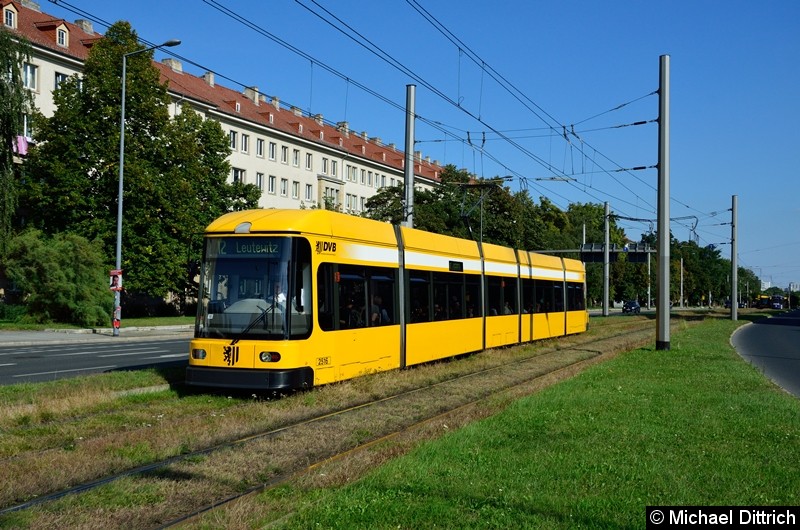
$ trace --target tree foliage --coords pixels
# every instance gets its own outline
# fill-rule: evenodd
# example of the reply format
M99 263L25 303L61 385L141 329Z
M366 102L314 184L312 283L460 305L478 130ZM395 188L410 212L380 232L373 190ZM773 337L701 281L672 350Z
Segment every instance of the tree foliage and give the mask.
M126 290L164 298L169 293L185 293L193 266L199 259L202 230L207 223L228 210L255 207L260 194L256 186L226 183L230 168L227 158L230 152L224 132L217 121L204 120L187 106L171 120L168 111L169 96L152 61L152 51L144 51L128 22L118 22L92 47L81 78L74 77L61 84L53 94L57 109L51 118L42 120L38 135L40 146L32 151L27 165L28 175L22 212L30 223L49 233L68 231L101 241L110 266L115 255L118 196L121 101L120 73L126 53L126 77L122 259Z
M75 234L63 233L49 237L37 230L31 229L23 232L11 240L6 258L7 275L22 292L22 297L27 307L27 317L36 322L45 323L54 321L71 323L83 326L91 326L109 323L112 301L109 289L107 272L99 242L92 243Z
M429 191L415 190L414 207L414 227L428 231L538 252L578 249L583 242L596 244L604 241L605 205L593 203L571 203L565 212L546 197L540 197L537 204L524 189L513 193L508 187L497 184L495 179L476 179L450 165L442 172L440 185ZM683 274L685 299L691 306L707 303L710 294L712 301L722 302L730 292L730 261L722 258L717 248L699 246L692 242L682 243L672 239L671 288L670 299L678 302L680 286L680 257L684 258ZM609 280L612 300L647 300L648 290L653 298L657 296L656 285L657 262L655 253L651 255L650 277L646 263L632 263L622 252L611 265ZM366 202L368 217L398 224L403 220L404 187L400 185L382 190ZM587 297L590 304L599 304L603 295L603 263L586 263ZM631 242L648 243L652 249L657 247L656 234L643 232L638 241L631 240L611 214L609 218L609 238L611 244L621 246ZM751 270L739 268L739 292L745 297L744 285L751 299L758 294L758 280ZM558 253L563 256L579 258L578 254Z
M16 137L22 134L25 116L30 114L34 106L32 93L23 86L23 66L30 56L30 45L25 41L20 39L4 28L0 27L0 256L5 255L12 230L12 222L17 203L16 169L14 162L14 149Z

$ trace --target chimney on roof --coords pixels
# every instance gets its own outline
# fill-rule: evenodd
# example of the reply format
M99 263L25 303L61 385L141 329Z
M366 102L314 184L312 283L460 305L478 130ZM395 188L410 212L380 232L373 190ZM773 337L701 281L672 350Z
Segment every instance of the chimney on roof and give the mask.
M323 125L323 115L321 114L317 114L313 117L317 124L322 125Z
M280 101L278 97L276 96L272 96L272 105L278 110L280 110Z
M267 98L267 97L265 94L259 93L258 97L259 99L259 103L268 103Z
M166 58L162 60L162 63L171 68L175 72L182 73L182 66L181 62L176 59L172 58Z
M422 155L421 151L414 151L414 159L420 162Z
M214 87L215 85L215 76L213 72L208 71L203 74L202 78L209 86Z
M394 150L396 150L396 145L395 143L391 143L387 145L389 146L388 147Z
M34 10L38 12L42 12L39 4L31 0L21 0L21 5L26 8Z
M259 105L259 92L258 87L254 86L252 87L246 87L244 91L245 96L252 101L257 105Z
M362 131L361 135L362 139L366 140L368 139L368 135L366 131Z
M425 161L429 164L431 163L431 159L430 156L425 156Z
M92 22L86 19L75 19L75 24L81 28L85 33L92 35L94 34Z
M349 136L349 123L346 121L340 121L342 122L337 122L336 126L337 130L345 134L345 136Z
M374 137L370 139L370 140L378 146L382 146L383 145L382 141L380 137Z
M291 108L292 113L296 116L302 116L302 111L299 107L293 106Z

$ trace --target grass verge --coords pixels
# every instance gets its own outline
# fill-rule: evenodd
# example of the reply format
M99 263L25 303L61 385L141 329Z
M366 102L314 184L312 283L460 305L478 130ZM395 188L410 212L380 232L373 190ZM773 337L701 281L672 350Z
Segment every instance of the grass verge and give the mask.
M124 327L143 327L160 326L191 325L195 323L195 316L177 316L175 317L155 317L125 318L123 322ZM79 327L71 324L55 323L40 324L32 323L22 323L15 320L5 319L0 319L0 331L40 331L50 329L80 329ZM110 323L106 327L110 327Z
M292 492L284 489L263 494L258 501L266 505L286 503L286 496L293 497L304 507L274 526L281 528L476 528L541 527L552 528L643 527L647 505L798 505L800 495L800 401L778 389L732 350L728 338L739 323L711 318L699 326L673 334L669 352L644 347L592 368L575 378L514 403L502 413L448 435L382 467L355 483L339 488ZM265 519L250 524L268 524Z

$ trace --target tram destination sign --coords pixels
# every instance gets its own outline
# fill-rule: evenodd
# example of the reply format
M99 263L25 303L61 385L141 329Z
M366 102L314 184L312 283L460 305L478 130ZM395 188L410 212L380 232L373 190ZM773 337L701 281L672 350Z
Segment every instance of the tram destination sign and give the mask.
M209 239L209 255L215 255L219 257L278 257L282 255L282 249L288 240L284 238L250 237L227 237L223 238L215 238Z

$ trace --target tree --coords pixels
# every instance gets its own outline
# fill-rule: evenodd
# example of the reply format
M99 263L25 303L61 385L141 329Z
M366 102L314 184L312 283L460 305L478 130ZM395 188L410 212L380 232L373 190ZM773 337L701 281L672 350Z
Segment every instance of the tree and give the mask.
M12 231L12 222L17 206L17 192L14 158L14 146L16 146L16 137L22 133L25 116L30 115L34 107L32 92L24 87L22 78L24 63L30 56L30 45L25 41L20 39L4 28L0 28L0 257L7 253L7 247Z
M8 276L22 292L22 297L27 307L27 317L36 322L45 323L54 321L71 323L83 326L108 324L112 304L108 288L108 277L99 242L91 243L84 238L73 234L59 234L49 237L37 230L31 229L23 232L10 241L6 260Z
M460 215L460 206L463 201L462 189L458 184L468 182L469 178L465 172L456 170L454 166L447 165L441 175L439 184L432 190L414 190L414 227L431 232L462 237L469 237ZM404 221L403 208L405 197L405 186L401 184L396 186L382 188L379 192L366 201L367 210L363 216L373 219L399 224Z
M255 207L260 193L254 185L226 184L229 172L227 140L219 124L212 120L204 120L187 106L171 121L168 111L169 97L166 86L162 85L150 51L127 56L126 119L123 210L122 261L127 291L163 297L169 293L184 293L192 271L191 264L198 262L202 228L217 216L229 210ZM81 79L70 78L53 93L57 109L52 117L43 121L39 135L42 144L31 152L24 198L29 219L47 233L70 231L101 241L110 265L115 254L118 192L121 95L120 77L123 55L143 49L128 22L118 22L91 49Z

